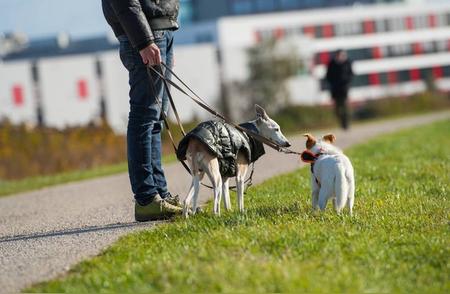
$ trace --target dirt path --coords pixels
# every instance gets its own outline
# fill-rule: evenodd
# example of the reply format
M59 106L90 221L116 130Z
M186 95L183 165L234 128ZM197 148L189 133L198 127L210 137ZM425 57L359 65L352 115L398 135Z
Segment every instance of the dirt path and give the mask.
M0 198L0 292L16 292L33 283L50 279L62 274L75 264L98 253L123 235L131 231L150 228L158 223L135 223L133 216L133 205L127 173L103 178L68 184L7 197ZM450 111L359 125L347 132L335 130L338 146L345 148L363 142L378 135L439 120L450 119ZM267 154L257 163L253 183L257 184L273 176L292 171L302 166L295 155L285 155L266 148ZM184 195L189 187L190 178L179 163L166 166L165 170L172 193ZM290 138L294 150L303 150L305 140L300 136ZM206 188L201 189L201 198L204 202L211 193ZM315 132L320 134L325 132Z

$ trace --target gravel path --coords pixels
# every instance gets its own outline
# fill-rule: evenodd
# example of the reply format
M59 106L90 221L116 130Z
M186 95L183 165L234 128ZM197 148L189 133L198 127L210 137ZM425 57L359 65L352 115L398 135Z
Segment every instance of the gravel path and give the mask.
M122 174L48 188L9 197L0 198L0 292L16 292L34 283L54 278L64 273L75 264L87 258L98 254L121 236L132 231L151 228L159 222L135 223L133 216L133 206L127 174ZM346 148L378 135L439 120L450 119L450 111L373 123L361 124L346 132L334 130L339 147ZM253 182L257 184L273 176L295 170L302 166L296 156L280 154L266 147L267 154L257 162ZM187 192L191 180L180 164L172 164L164 167L172 193L183 195ZM304 140L300 135L290 139L294 150L304 150ZM204 202L211 193L205 188L201 188L201 198ZM324 134L325 130L316 134Z

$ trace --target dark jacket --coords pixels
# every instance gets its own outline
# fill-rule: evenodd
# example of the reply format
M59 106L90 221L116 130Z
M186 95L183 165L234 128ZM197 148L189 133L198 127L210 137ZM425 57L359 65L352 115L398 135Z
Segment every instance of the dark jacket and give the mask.
M327 70L326 79L330 86L331 92L334 99L345 99L353 76L352 65L350 60L348 59L341 63L338 62L333 58L330 62Z
M177 20L179 8L179 0L102 0L102 6L104 15L108 23L112 28L116 36L127 35L129 40L136 49L140 50L151 44L154 40L154 38L152 30L161 30L165 29L174 30L178 28Z
M207 146L211 153L218 158L221 176L231 177L235 176L237 171L236 164L237 155L239 151L243 151L248 161L252 163L265 153L264 147L262 143L256 140L226 123L218 121L207 121L200 124L186 135L179 143L177 155L178 159L182 160L186 160L186 156L189 140L195 138L202 142ZM241 125L241 126L256 133L258 132L255 126L249 122Z

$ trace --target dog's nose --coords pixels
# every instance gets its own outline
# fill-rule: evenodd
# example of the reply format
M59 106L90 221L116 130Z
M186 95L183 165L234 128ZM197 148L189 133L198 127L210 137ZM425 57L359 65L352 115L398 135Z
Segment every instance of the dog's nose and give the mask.
M285 146L286 147L291 147L291 145L287 140Z

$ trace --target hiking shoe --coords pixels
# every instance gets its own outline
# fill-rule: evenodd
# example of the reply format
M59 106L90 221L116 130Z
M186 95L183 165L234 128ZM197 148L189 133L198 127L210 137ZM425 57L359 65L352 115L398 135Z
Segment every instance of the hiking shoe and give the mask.
M170 204L178 207L182 207L182 204L180 200L178 195L173 196L169 191L168 193L164 195L163 200L164 200Z
M137 201L135 204L135 217L136 221L143 222L153 220L158 220L167 219L177 214L181 214L183 210L179 207L172 205L163 199L158 195L156 195L151 203L144 205L140 205Z

